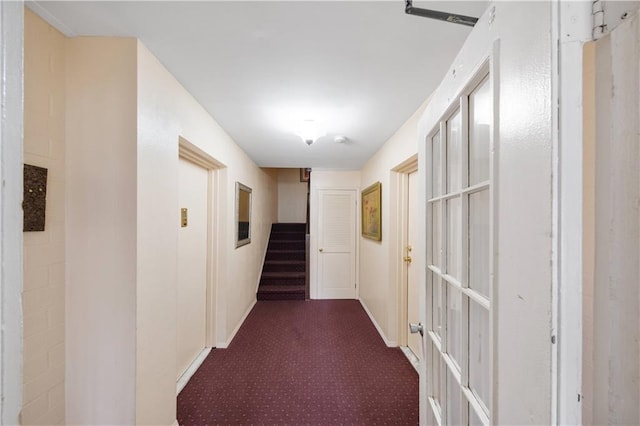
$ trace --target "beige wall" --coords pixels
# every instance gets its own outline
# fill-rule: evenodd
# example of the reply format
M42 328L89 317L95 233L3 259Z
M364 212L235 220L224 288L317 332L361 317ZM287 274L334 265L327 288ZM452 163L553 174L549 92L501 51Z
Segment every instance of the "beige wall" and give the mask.
M67 335L66 418L68 424L131 424L135 423L136 357L136 273L137 269L136 192L136 40L123 38L82 37L67 40L66 82L67 86L67 257L66 326ZM159 263L156 267L161 270L165 264Z
M26 8L25 10L24 131L24 163L48 168L47 198L45 232L24 232L24 290L23 294L24 330L23 410L21 420L23 424L64 424L65 418L64 394L65 354L65 123L65 37Z
M306 223L307 194L307 182L300 182L300 169L283 168L285 169L278 169L278 222L283 223Z
M258 168L193 98L145 47L134 39L83 37L66 40L67 232L67 275L66 302L67 364L66 397L67 422L90 424L173 424L176 416L176 315L178 202L177 178L179 137L184 138L221 164L214 178L214 240L212 250L218 256L212 269L215 328L207 339L220 347L226 346L253 304L271 224L277 220L277 174ZM252 244L235 249L235 181L240 181L252 188Z
M175 352L157 349L176 346L175 307L177 239L177 190L178 138L183 137L225 166L218 173L216 185L217 198L215 232L218 257L216 276L216 347L226 346L247 312L255 302L255 289L259 278L271 224L277 217L277 182L274 174L258 168L213 119L143 45L138 42L138 162L138 212L137 341L136 398L137 402L136 419L138 423L170 424L175 418ZM235 249L235 184L236 180L252 188L252 244Z
M400 201L398 183L398 175L393 170L417 155L418 131L418 121L426 106L426 101L380 149L364 166L361 171L361 190L378 181L381 181L382 195L382 240L378 242L360 237L360 300L368 310L381 331L387 345L394 346L398 344L400 296L400 258L398 254L398 242L401 237L399 225L398 205ZM421 230L418 235L425 231Z

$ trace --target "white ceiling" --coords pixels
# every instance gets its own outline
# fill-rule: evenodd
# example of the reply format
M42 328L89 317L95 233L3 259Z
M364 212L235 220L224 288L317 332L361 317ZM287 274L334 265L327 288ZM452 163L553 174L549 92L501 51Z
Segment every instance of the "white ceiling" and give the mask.
M133 2L41 1L27 5L68 36L84 35L137 36L193 95L260 167L307 167L350 170L358 170L426 99L437 86L470 31L470 27L406 15L403 1L283 1ZM487 1L414 2L414 6L479 17L487 6ZM327 135L309 147L294 133L297 122L312 118L324 126ZM347 142L339 145L333 142L335 135L346 135Z

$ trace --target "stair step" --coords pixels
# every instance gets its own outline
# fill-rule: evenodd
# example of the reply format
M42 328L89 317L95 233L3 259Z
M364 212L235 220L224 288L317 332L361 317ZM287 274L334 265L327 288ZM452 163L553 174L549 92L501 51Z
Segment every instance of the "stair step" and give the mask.
M305 234L298 232L276 232L272 231L270 237L270 241L279 241L283 240L294 241L305 241Z
M280 271L287 272L305 272L306 268L306 262L303 260L266 260L263 267L263 272L276 272Z
M270 240L268 246L268 250L305 250L305 241L301 240Z
M267 250L266 260L300 260L304 261L306 254L304 250Z
M272 230L281 231L285 231L306 233L306 224L304 223L274 223L272 226Z
M278 279L287 280L305 278L306 275L305 272L290 272L277 271L273 272L263 272L261 277L268 279Z
M304 285L305 281L306 273L304 272L263 272L261 276L260 287L265 286L291 286Z
M258 300L305 300L305 288L303 284L299 286L274 286L260 287L257 296Z
M268 286L260 289L261 292L268 293L294 292L300 292L304 293L305 289L303 285L297 286L279 286L273 285L275 286Z
M257 295L258 300L305 300L306 263L305 234L307 225L296 223L273 224Z
M296 265L305 264L305 261L297 260L269 260L265 263L272 265Z

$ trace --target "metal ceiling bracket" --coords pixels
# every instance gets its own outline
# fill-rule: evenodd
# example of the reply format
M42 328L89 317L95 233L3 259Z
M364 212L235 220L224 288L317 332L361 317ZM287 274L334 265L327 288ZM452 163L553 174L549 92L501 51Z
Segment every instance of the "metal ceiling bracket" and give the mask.
M419 16L443 21L473 27L478 20L478 18L461 15L426 9L413 7L412 0L405 0L405 13L407 14Z

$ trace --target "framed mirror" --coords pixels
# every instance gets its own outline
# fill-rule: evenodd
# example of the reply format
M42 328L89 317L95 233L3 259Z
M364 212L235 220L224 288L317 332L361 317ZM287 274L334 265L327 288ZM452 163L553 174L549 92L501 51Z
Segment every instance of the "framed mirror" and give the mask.
M251 243L251 197L252 189L247 186L240 183L241 182L236 182L236 248Z

